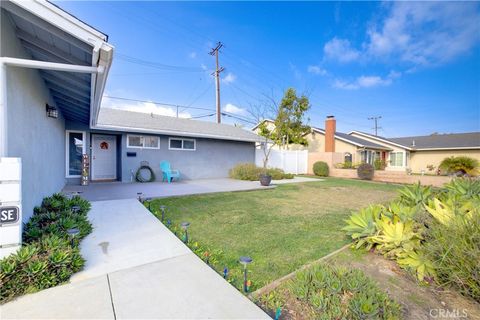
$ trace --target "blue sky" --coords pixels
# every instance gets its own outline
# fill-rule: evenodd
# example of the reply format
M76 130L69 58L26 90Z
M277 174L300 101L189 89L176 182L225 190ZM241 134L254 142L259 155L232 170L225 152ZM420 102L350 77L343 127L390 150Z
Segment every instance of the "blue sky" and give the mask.
M370 2L92 2L55 2L59 6L107 34L116 51L106 90L107 95L207 109L180 108L180 116L196 117L212 113L215 105L215 89L213 77L214 59L208 53L218 40L225 44L220 55L220 63L226 70L221 74L222 108L232 114L251 119L247 110L266 101L266 96L280 100L283 90L292 87L309 95L312 107L308 115L312 126L323 127L325 115L336 115L338 131L360 130L371 132L373 124L367 117L382 115L380 134L388 137L457 132L480 131L480 2L400 2L392 3ZM169 106L110 99L104 99L103 106L173 115L177 111ZM225 118L224 122L241 122L232 118ZM215 117L205 117L201 120L213 121Z

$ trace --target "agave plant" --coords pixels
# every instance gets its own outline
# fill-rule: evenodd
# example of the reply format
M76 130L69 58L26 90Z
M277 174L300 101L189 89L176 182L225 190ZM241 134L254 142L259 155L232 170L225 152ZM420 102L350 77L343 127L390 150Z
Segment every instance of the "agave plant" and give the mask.
M402 267L408 269L414 270L419 281L423 281L427 277L435 277L435 270L433 265L431 261L426 258L423 254L418 252L419 251L412 250L406 251L398 254L397 263Z
M390 258L395 258L398 253L400 252L413 250L419 246L421 238L420 234L414 230L415 223L412 219L405 222L400 221L398 218L391 219L388 217L383 215L377 222L377 226L379 230L379 234L369 238L370 241L377 244L376 248Z
M377 231L376 221L378 220L384 210L385 212L385 207L381 205L373 205L362 209L357 213L353 214L345 221L348 225L341 229L346 231L348 236L349 235L357 242L356 247L357 249L365 245L367 246L367 250L371 249L372 244L368 242L368 237L374 235Z
M456 194L466 198L474 198L474 197L478 198L480 194L480 180L476 179L466 178L456 178L449 183L445 185L445 189L454 194Z
M405 222L414 218L415 214L418 212L418 208L415 206L407 206L400 202L391 202L384 214L385 215L393 219L393 217L398 217L401 221Z
M424 206L428 212L440 223L446 226L452 223L459 222L467 222L471 220L474 214L480 214L480 210L478 206L480 201L468 201L461 203L456 201L455 197L450 197L445 200L441 202L437 197L427 203L429 204Z
M408 206L416 206L423 203L426 203L427 201L433 194L432 190L430 186L422 186L419 181L418 184L413 185L404 187L403 189L399 190L401 203L402 203Z

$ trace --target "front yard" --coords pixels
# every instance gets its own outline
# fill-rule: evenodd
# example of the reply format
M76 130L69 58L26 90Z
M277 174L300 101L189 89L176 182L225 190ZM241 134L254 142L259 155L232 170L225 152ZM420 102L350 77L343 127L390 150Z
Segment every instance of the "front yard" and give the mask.
M161 199L154 200L151 204L151 210L160 218L159 205L168 206L165 221L171 220L172 230L182 237L184 232L178 227L181 222L190 222L189 233L190 247L211 264L221 274L224 268L228 268L228 278L238 289L242 288L241 267L238 261L240 256L250 256L254 259L249 267L250 291L253 291L297 269L307 263L318 259L350 242L341 229L345 224L344 220L354 211L373 203L384 203L395 197L399 186L379 183L329 178L322 181L297 184L281 185L274 189L244 192L222 193Z

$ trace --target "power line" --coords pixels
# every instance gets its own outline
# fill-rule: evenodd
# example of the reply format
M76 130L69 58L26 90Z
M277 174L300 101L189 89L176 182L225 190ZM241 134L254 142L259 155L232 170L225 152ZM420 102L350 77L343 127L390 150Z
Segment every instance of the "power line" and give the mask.
M200 110L214 111L213 109L200 107L194 107L176 104L167 103L144 100L141 100L128 98L104 95L103 97L106 98L112 99L129 101L145 103L151 103L157 105L167 106L179 108L193 109Z
M173 65L169 65L157 62L145 60L126 55L125 54L117 53L116 55L118 60L119 59L128 62L145 66L159 69L172 71L183 72L204 72L203 68L197 67L179 66Z

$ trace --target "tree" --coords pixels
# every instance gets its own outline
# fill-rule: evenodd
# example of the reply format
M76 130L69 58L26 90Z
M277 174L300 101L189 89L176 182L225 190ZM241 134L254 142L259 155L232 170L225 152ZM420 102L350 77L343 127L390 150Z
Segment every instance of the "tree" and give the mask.
M288 149L289 144L295 144L308 145L308 141L305 137L311 130L310 126L305 124L305 113L311 108L308 97L304 95L298 97L294 88L290 88L285 91L283 98L276 109L276 114L274 120L274 125L270 127L267 122L264 122L259 125L259 134L266 138L263 148L264 152L264 170L266 168L271 151L275 146Z

